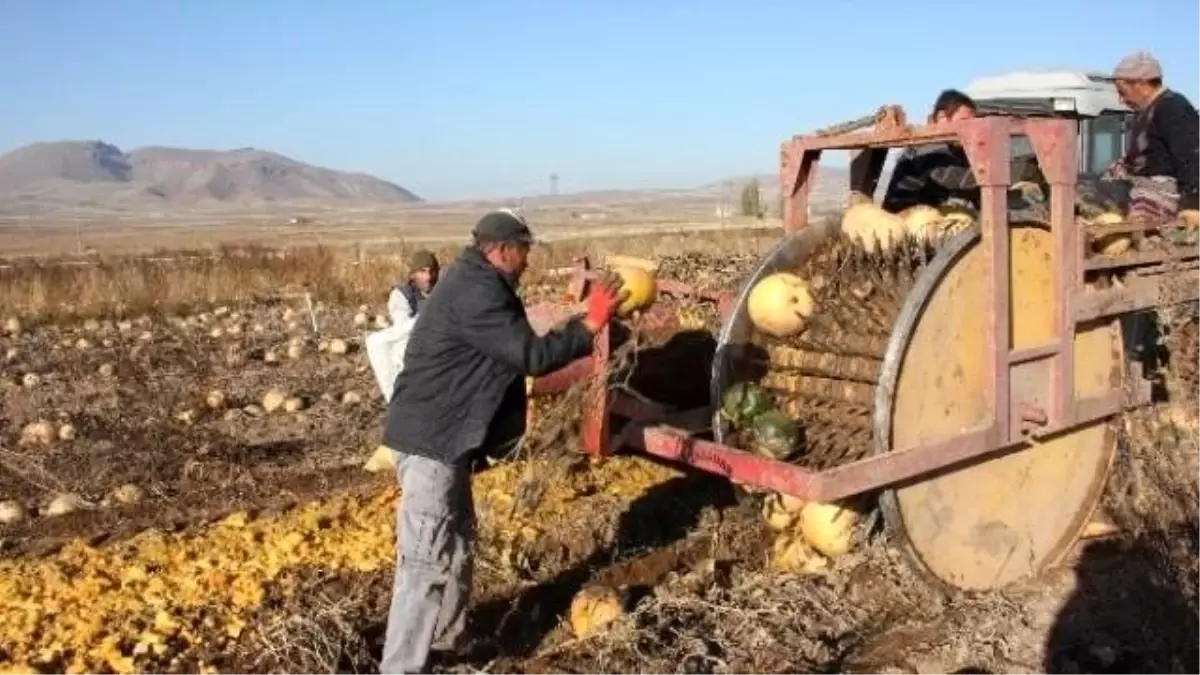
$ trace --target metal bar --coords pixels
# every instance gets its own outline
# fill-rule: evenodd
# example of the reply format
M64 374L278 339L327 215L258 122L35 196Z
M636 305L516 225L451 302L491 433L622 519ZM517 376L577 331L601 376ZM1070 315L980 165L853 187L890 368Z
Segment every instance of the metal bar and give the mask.
M1076 291L1074 320L1080 322L1098 318L1105 318L1152 307L1158 304L1159 289L1150 285L1140 285L1136 287L1117 288L1095 291Z
M652 426L644 429L640 439L630 439L633 443L650 454L689 465L731 480L806 499L816 499L819 494L817 488L818 474L802 468L709 441L692 438L680 430L666 426Z
M595 336L592 358L593 370L593 380L587 401L582 429L582 442L585 452L594 456L601 456L607 454L609 450L610 429L609 396L607 377L611 348L609 327L606 323Z
M1014 350L1009 353L1008 363L1014 366L1055 356L1059 353L1060 344L1057 340L1043 345Z
M980 356L991 361L989 382L994 412L994 425L992 432L998 434L996 442L1003 444L1019 431L1020 423L1012 418L1009 354L1012 348L1010 333L1011 316L1010 279L1010 240L1007 203L1007 189L1010 182L1009 145L1008 130L998 117L973 121L964 128L961 135L964 149L967 153L980 188L982 245L989 267L989 303L991 307L987 321L987 338L984 342L985 353Z
M1075 292L1073 300L1073 315L1077 322L1123 314L1153 307L1170 302L1179 303L1193 301L1200 297L1200 289L1192 280L1185 284L1176 282L1179 292L1168 298L1163 295L1164 278L1139 277L1125 287L1100 290L1081 290ZM1175 279L1174 275L1166 277L1165 282L1169 283Z
M865 116L819 129L810 135L822 137L843 135L847 133L856 131L875 125L879 117L879 111Z
M865 132L857 132L831 136L797 135L792 140L800 150L815 151L820 150L903 147L941 142L961 142L963 132L975 125L994 125L1007 136L1023 134L1026 121L1012 118L988 117L926 126Z
M593 356L589 356L576 360L556 371L534 379L530 394L537 396L549 395L563 392L593 376L594 370Z
M1104 270L1178 261L1185 261L1200 258L1200 253L1194 248L1188 248L1181 251L1179 256L1157 251L1142 251L1116 256L1109 256L1099 255L1088 258L1084 264L1084 270L1089 271Z
M1055 331L1060 347L1050 366L1049 416L1052 423L1059 424L1073 417L1071 407L1074 403L1074 345L1075 325L1073 309L1074 291L1084 285L1084 253L1079 224L1075 219L1076 184L1078 171L1078 124L1069 120L1034 120L1025 125L1028 137L1050 186L1050 225L1053 240L1051 266Z
M795 147L794 143L784 151L784 163L782 171L783 207L783 224L786 232L793 233L807 225L810 199L820 157L820 152L805 151Z
M690 437L687 431L665 425L645 426L627 438L632 445L652 455L683 463L737 482L809 500L833 501L890 486L994 453L1023 449L1036 452L1037 448L1026 448L1038 439L1054 435L1109 417L1125 408L1144 404L1148 399L1148 391L1128 401L1121 391L1115 390L1099 396L1076 400L1071 407L1075 417L1067 423L1040 428L1028 438L1018 437L1008 443L996 443L994 425L973 428L953 437L932 440L921 445L892 451L820 472L816 472L710 441Z
M831 469L820 474L820 484L811 498L822 501L832 501L859 494L907 480L971 459L1012 447L1010 443L994 444L995 433L992 425L972 429L952 437L930 441L922 445L878 455ZM997 424L1007 428L1007 419ZM1025 441L1019 441L1014 445L1022 445Z
M1163 223L1151 222L1123 222L1125 223L1110 225L1084 225L1083 228L1085 235L1093 238L1101 238L1116 234L1130 234L1144 232L1154 232L1163 229Z
M817 476L818 486L812 499L835 500L905 481L995 452L1017 449L1029 443L1026 439L1014 438L1011 443L999 444L991 443L992 429L980 427L969 430L958 436L930 441L923 445L889 452L828 470ZM1127 407L1132 407L1143 403L1137 398L1126 402L1121 391L1115 390L1098 396L1074 400L1074 417L1064 423L1039 429L1033 437L1038 438L1055 435L1109 417Z

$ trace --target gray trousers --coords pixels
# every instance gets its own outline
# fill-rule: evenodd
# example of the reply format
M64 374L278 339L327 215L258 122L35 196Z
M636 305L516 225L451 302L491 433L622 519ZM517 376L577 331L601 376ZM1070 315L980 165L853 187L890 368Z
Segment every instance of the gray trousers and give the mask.
M380 668L382 673L424 673L431 649L451 650L464 627L473 574L471 550L475 534L475 519L468 463L450 465L417 456L400 453L397 465L401 494L397 515L397 560L393 592Z

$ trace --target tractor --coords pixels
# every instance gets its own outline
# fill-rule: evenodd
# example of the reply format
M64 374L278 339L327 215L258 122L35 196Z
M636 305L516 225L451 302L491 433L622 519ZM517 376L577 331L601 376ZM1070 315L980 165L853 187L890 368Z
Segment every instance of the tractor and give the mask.
M596 456L629 448L721 475L741 485L785 496L797 504L849 504L867 499L878 505L889 535L915 567L937 582L962 589L991 589L1036 576L1070 552L1096 511L1118 448L1114 422L1125 410L1151 402L1151 387L1138 362L1127 360L1122 317L1170 305L1194 305L1200 285L1197 247L1175 236L1181 224L1084 220L1074 213L1079 177L1097 173L1120 151L1125 110L1104 78L1075 73L1048 73L979 79L968 88L986 113L973 119L935 125L912 125L898 106L782 143L780 158L783 236L741 288L709 298L723 307L711 374L708 406L681 412L609 385L609 330L600 332L595 354L530 384L534 393L559 391L573 383L591 383L581 444ZM862 220L868 210L849 208L842 219L810 219L809 197L822 157L833 151L851 151L851 167L865 149L899 148L934 142L957 142L964 148L980 188L980 209L970 214L933 210ZM1014 158L1034 156L1049 193L1042 220L1015 215L1007 209ZM541 331L570 315L570 306L531 307ZM583 299L596 272L580 265L572 285L575 301ZM1123 248L1097 246L1116 237L1128 240Z

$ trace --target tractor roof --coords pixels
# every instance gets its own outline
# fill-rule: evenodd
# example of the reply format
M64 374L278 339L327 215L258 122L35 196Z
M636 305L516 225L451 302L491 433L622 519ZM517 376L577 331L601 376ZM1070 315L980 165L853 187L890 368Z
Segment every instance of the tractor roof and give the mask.
M1025 70L1000 75L981 77L973 80L965 92L987 109L989 102L1033 106L1049 106L1055 112L1075 112L1082 116L1096 116L1106 111L1127 112L1128 108L1120 102L1116 89L1109 76L1101 73L1069 70Z

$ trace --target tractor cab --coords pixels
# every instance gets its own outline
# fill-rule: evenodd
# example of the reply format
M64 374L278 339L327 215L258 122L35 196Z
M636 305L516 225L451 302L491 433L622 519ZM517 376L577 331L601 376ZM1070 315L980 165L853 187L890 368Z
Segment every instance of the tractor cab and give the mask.
M970 83L965 92L977 102L979 115L999 115L1023 117L1059 117L1080 120L1078 156L1082 177L1096 177L1123 153L1126 121L1133 112L1120 101L1114 83L1105 75L1080 71L1058 70L1054 71L1024 71L978 78ZM1013 138L1013 158L1033 155L1033 151L1026 138Z

